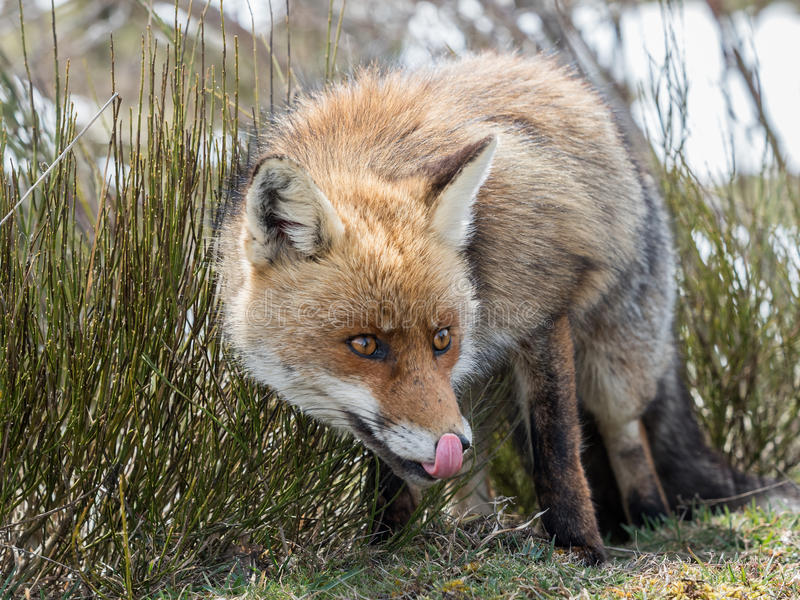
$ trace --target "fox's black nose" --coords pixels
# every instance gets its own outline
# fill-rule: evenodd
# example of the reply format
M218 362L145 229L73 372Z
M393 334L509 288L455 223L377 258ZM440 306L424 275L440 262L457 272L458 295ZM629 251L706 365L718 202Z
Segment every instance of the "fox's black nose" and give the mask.
M465 451L471 447L471 443L470 441L465 435L461 434L457 434L457 436L460 441L462 446L462 450Z

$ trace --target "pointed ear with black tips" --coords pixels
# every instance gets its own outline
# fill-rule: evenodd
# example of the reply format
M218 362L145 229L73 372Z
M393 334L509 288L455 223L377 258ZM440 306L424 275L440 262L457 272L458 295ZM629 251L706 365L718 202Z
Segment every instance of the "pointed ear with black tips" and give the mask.
M318 255L331 246L343 233L344 227L335 209L304 168L289 158L277 156L264 157L256 166L246 193L245 224L243 235L246 255L253 264L269 263L281 257L307 258Z
M432 181L431 185L433 192L438 194L432 205L431 227L441 239L456 249L464 248L467 244L472 230L473 205L479 191L489 175L497 144L497 137L491 136L467 146L429 166L426 170Z

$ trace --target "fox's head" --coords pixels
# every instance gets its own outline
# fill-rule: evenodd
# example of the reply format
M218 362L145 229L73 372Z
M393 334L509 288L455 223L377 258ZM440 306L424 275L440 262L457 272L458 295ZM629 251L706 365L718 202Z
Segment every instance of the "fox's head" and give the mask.
M305 412L353 433L405 479L422 485L457 474L462 464L462 454L473 442L470 426L459 410L453 384L470 370L472 324L477 307L464 253L471 234L473 201L488 175L497 139L486 138L432 163L418 175L391 180L357 169L308 167L287 156L266 155L254 168L239 219L233 223L239 277L225 288L228 334L253 375Z

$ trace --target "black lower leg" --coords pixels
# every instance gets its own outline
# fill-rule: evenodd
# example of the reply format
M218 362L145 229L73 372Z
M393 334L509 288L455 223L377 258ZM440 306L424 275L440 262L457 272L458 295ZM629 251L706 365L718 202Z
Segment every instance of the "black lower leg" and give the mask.
M374 505L371 530L372 534L372 540L378 542L386 539L404 527L411 517L417 505L416 499L405 481L396 475L386 463L374 456L367 475L367 497Z
M541 509L545 511L542 517L542 522L549 534L554 536L557 545L569 547L580 547L586 562L595 564L604 560L605 554L598 528L585 475L580 460L580 444L581 436L575 390L574 354L568 320L565 316L557 320L554 327L544 339L533 340L515 360L515 375L520 386L522 408L527 411L530 454L534 464L533 477Z

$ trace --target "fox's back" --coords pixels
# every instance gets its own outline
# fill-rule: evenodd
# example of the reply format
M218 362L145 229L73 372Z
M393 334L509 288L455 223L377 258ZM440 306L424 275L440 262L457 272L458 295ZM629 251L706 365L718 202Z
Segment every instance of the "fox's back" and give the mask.
M344 83L301 102L267 140L267 152L290 157L305 166L338 211L366 211L399 238L414 236L412 222L403 216L419 208L410 204L389 206L380 198L357 196L358 207L346 206L352 199L341 189L359 180L402 181L423 178L431 164L486 136L498 136L498 147L491 172L475 203L474 234L467 254L480 291L484 325L476 334L491 346L514 337L515 331L547 318L557 306L580 315L598 304L630 262L640 260L643 234L660 238L653 243L670 245L660 200L649 198L648 185L632 163L608 108L587 84L549 59L486 54L416 71L363 70ZM654 269L671 277L671 255Z

